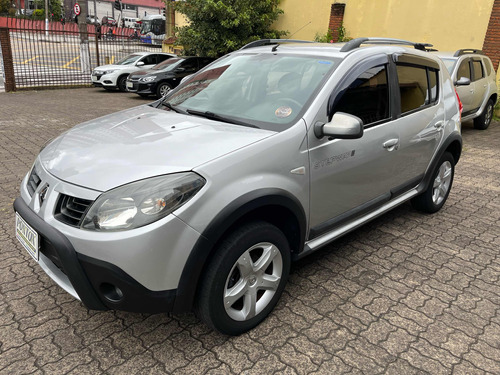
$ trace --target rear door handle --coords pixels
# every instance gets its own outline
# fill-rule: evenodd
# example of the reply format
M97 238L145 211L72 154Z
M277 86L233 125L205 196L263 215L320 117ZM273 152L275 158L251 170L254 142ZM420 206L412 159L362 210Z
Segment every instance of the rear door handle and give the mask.
M399 139L390 139L383 143L383 147L389 151L397 150L398 148L399 143Z

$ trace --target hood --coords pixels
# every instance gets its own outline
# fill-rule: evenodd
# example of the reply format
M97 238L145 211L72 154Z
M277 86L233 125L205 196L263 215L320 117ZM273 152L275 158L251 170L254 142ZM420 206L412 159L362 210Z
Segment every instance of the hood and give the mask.
M104 65L96 67L94 70L104 71L107 70L114 70L130 68L132 67L135 68L135 65L131 64L127 65L119 65L107 64L109 65Z
M275 132L218 122L206 119L153 108L148 106L141 106L100 118L80 125L66 132L47 145L39 155L40 160L45 169L54 176L70 183L100 191L104 191L134 181L154 176L191 170L200 165L275 134Z
M152 73L152 70L150 69L145 69L147 70L142 70L135 72L131 73L129 76L130 78L138 76L142 76L141 77Z

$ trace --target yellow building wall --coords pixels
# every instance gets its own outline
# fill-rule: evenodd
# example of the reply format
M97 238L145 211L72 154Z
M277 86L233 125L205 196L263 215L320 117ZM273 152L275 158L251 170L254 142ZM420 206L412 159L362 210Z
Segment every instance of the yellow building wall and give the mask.
M289 31L288 37L295 39L313 40L316 34L323 35L327 32L330 16L331 5L336 2L346 4L344 16L344 25L348 37L390 37L430 43L436 48L442 51L452 51L462 48L482 48L494 0L342 0L338 1L330 0L282 0L280 6L284 13L274 25L275 28Z

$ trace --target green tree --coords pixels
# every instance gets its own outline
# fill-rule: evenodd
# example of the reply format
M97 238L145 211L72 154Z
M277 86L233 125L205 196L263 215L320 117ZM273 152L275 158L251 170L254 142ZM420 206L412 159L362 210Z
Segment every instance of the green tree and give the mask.
M11 6L11 0L0 0L0 14L6 14L9 10Z
M280 0L187 0L175 2L175 10L185 15L189 21L189 25L176 29L177 44L182 45L187 55L194 55L214 57L218 57L239 48L252 41L265 38L279 38L286 35L286 31L272 29L272 25L283 12L279 7Z

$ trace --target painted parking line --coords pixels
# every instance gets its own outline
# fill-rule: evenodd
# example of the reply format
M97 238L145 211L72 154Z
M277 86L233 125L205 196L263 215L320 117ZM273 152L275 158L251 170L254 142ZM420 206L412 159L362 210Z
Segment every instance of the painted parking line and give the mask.
M35 57L28 59L20 63L21 64L27 64L27 63L32 61L38 58L40 56L35 56Z
M64 68L70 68L70 64L71 66L76 60L80 59L80 56L78 56L76 57L61 67Z

